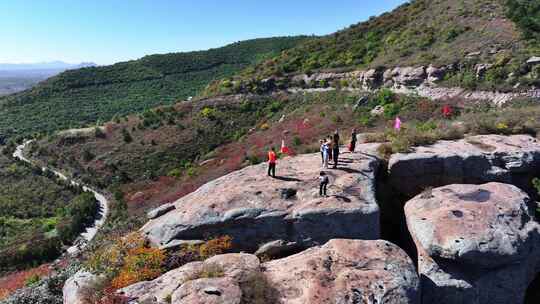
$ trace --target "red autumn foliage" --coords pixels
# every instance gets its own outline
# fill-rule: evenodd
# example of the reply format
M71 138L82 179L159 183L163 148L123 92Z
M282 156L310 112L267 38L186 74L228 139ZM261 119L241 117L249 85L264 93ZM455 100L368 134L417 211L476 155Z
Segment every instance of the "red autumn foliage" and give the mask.
M0 278L0 300L1 300L7 297L17 290L21 288L25 287L26 283L28 279L35 276L44 277L51 273L51 269L49 264L45 264L36 268L30 269L24 271L20 271L12 273Z

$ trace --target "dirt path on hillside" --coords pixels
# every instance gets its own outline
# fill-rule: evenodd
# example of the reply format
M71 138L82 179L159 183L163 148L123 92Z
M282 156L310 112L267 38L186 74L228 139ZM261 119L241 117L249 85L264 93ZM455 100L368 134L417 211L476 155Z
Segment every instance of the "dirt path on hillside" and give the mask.
M81 233L72 246L67 249L67 253L71 255L76 254L85 248L88 243L94 238L98 231L104 224L109 213L109 202L105 196L97 191L78 182L72 180L62 173L47 167L42 167L42 171L49 170L52 172L62 180L70 180L73 185L82 186L84 191L93 193L100 206L100 211L99 215L92 226L87 228L84 232ZM24 141L24 143L16 147L13 157L20 160L33 165L39 166L24 156L24 149L33 141Z

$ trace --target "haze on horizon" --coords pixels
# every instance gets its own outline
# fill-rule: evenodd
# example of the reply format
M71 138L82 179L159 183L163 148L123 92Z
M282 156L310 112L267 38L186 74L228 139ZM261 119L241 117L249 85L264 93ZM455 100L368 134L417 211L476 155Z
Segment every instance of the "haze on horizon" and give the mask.
M202 50L218 47L241 40L274 36L309 35L325 35L393 9L407 0L389 0L369 1L343 0L332 2L319 0L277 1L261 3L248 0L233 0L226 3L216 0L183 1L163 0L123 0L113 1L55 0L49 1L20 0L3 2L0 6L0 25L2 40L0 51L0 63L32 63L58 61L71 63L92 62L102 65L139 58L150 54Z

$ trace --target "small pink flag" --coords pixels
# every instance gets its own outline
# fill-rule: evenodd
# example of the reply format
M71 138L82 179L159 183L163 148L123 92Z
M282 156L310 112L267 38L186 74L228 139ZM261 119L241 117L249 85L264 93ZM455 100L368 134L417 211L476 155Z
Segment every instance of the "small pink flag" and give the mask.
M399 117L396 117L394 125L394 129L398 131L401 129L401 125L402 123Z

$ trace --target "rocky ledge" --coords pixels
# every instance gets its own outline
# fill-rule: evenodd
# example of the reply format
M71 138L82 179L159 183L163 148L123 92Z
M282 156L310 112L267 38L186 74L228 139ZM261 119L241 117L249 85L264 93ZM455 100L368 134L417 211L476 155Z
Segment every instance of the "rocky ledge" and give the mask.
M273 179L267 176L267 165L263 164L247 167L206 184L194 192L175 202L171 210L149 221L141 230L154 246L171 247L181 244L189 240L199 240L209 236L230 235L237 250L272 255L280 255L284 251L295 251L322 244L333 238L366 239L379 239L379 209L375 199L375 178L380 162L376 157L361 153L342 153L338 169L326 169L331 181L328 190L329 197L321 198L318 192L318 177L321 170L321 154L311 154L278 160L277 171L278 178Z
M123 289L120 293L131 299L132 303L173 303L197 304L226 303L232 304L249 303L313 304L322 303L380 303L395 304L420 303L419 280L414 266L409 258L400 248L386 241L370 241L335 239L320 247L314 247L293 256L261 264L256 256L247 254L229 254L217 256L202 262L191 263L172 271L153 281L139 283Z
M440 141L433 145L424 147L418 147L410 154L394 154L389 161L389 182L393 189L398 193L407 197L412 197L426 188L452 184L479 184L489 182L502 182L518 186L531 194L534 192L530 183L535 174L540 173L540 141L528 135L503 136L499 135L479 135L456 141Z
M423 303L455 304L462 303L492 304L503 303L523 303L526 289L538 272L540 245L539 225L535 222L529 210L531 201L525 193L514 186L500 183L490 183L481 185L452 185L434 189L417 196L406 204L405 211L408 227L416 245L418 253L418 267L421 278L421 286Z

